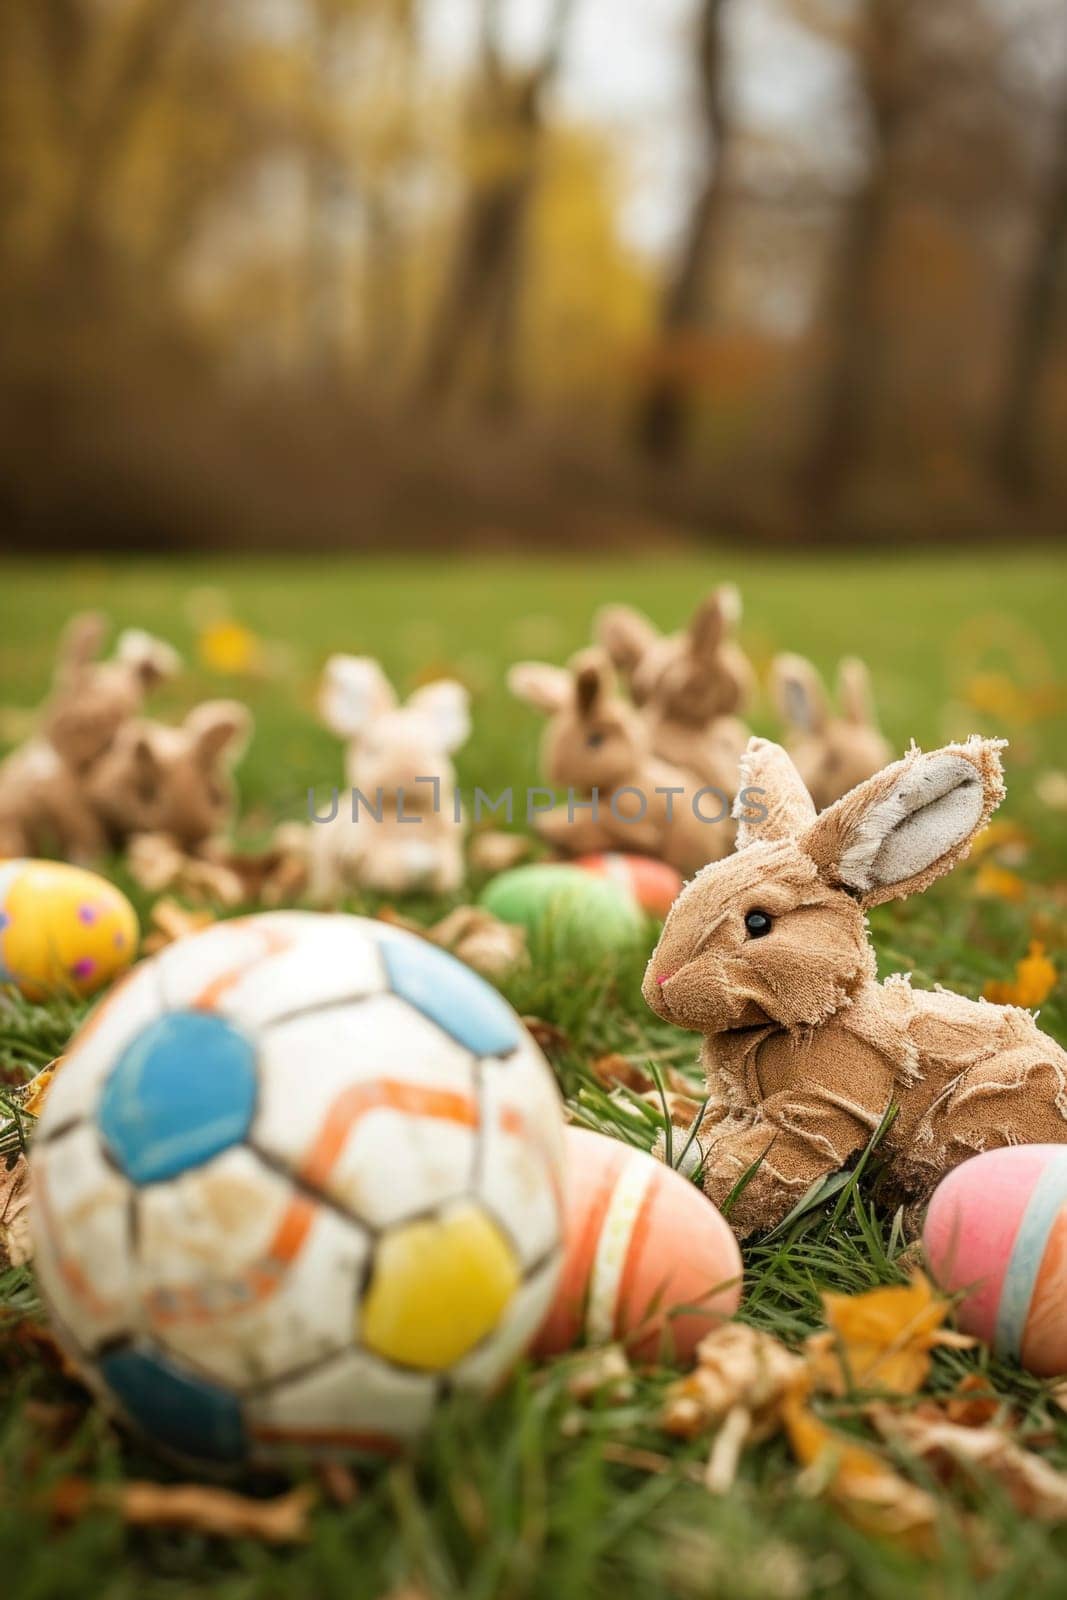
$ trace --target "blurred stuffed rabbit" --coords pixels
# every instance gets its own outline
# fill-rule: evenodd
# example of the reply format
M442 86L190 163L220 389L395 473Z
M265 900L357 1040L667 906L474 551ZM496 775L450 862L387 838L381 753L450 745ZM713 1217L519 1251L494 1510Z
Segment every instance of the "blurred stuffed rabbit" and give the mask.
M614 670L605 651L592 647L577 654L566 669L539 662L517 663L507 677L512 694L548 715L541 751L542 770L547 783L572 790L581 807L561 805L536 817L537 830L548 843L569 855L615 849L654 855L687 873L731 850L735 828L728 814L733 788L696 798L704 786L692 775L652 755L649 727L641 713L618 694ZM585 801L596 792L595 815Z
M732 797L737 791L738 763L750 733L736 714L748 707L756 684L753 669L734 638L741 613L741 598L734 585L722 585L701 601L686 628L673 635L662 635L642 612L623 605L610 605L599 611L594 626L596 636L628 684L633 699L648 722L651 754L698 776L702 782L726 788Z
M110 748L123 726L138 713L150 688L176 673L181 660L169 646L138 629L121 633L111 659L98 660L108 626L98 613L81 613L70 620L61 636L51 694L42 708L36 733L0 764L0 855L33 855L52 850L73 861L91 861L107 848L107 836L86 794L87 775Z
M771 670L771 693L787 731L787 744L791 758L819 810L826 807L885 766L892 758L892 750L877 726L868 669L860 659L851 656L839 662L837 688L840 716L833 715L825 686L816 668L800 655L782 654L775 658Z
M175 727L139 717L124 723L106 753L91 768L84 782L86 796L112 848L123 848L140 835L162 835L187 853L200 852L223 840L232 825L237 798L231 770L244 748L252 728L251 714L240 701L222 700L199 704Z
M333 903L352 887L399 895L421 889L446 894L459 888L465 877L464 854L465 823L457 805L455 771L450 757L470 736L468 690L454 680L440 680L415 691L403 705L376 660L336 654L327 661L320 691L319 708L327 727L348 741L345 756L346 793L338 799L336 816L312 823L305 838L309 861L309 898L318 903Z
M818 1180L840 1168L862 1149L892 1104L899 1108L879 1150L889 1160L886 1189L914 1215L945 1172L976 1152L1006 1144L1067 1141L1067 1052L1041 1032L1030 1012L913 988L903 975L878 983L865 915L868 908L921 891L960 861L1004 794L997 742L976 738L927 753L915 749L819 814L784 749L754 738L741 765L744 784L763 791L761 807L740 816L737 853L700 873L675 902L645 976L643 996L659 1017L702 1033L709 1103L689 1150L708 1194L719 1206L752 1168L728 1219L741 1236L779 1222Z

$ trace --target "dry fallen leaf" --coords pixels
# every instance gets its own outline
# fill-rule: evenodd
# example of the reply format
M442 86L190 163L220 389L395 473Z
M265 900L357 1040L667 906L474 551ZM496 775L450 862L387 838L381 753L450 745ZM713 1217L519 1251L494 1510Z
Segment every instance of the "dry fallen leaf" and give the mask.
M785 1399L794 1388L807 1386L805 1363L772 1336L738 1323L727 1323L706 1335L697 1348L697 1363L693 1371L669 1386L659 1420L667 1432L689 1439L712 1428L716 1430L704 1477L705 1486L713 1493L723 1493L733 1482L742 1450L749 1444L768 1437L780 1428Z
M778 1425L783 1398L805 1378L805 1363L772 1336L740 1323L726 1323L707 1334L697 1347L695 1369L669 1386L660 1419L666 1432L691 1438L721 1423L735 1407L742 1407L752 1419L751 1437L768 1436Z
M521 1020L539 1048L546 1052L566 1050L570 1048L571 1042L567 1033L557 1025L533 1015L522 1015Z
M941 1327L951 1304L936 1294L926 1276L917 1270L908 1285L881 1288L856 1296L826 1294L822 1297L828 1330L812 1336L806 1343L806 1360L816 1387L843 1397L854 1389L882 1389L902 1395L918 1392L929 1375L931 1349L938 1344L969 1348L975 1341Z
M344 1460L327 1457L315 1462L315 1474L326 1496L333 1505L343 1508L351 1504L360 1496L360 1483L352 1469Z
M1044 1459L1023 1447L1000 1426L970 1427L943 1419L933 1420L921 1413L897 1412L886 1406L870 1407L869 1417L885 1438L900 1442L933 1468L940 1480L948 1481L971 1468L977 1476L994 1477L1020 1514L1043 1521L1060 1522L1067 1520L1067 1477Z
M127 863L134 879L150 893L173 891L198 904L229 908L250 904L274 906L299 897L307 885L307 865L301 852L278 841L271 849L255 854L234 853L220 845L207 845L202 853L188 855L175 840L164 834L150 834L134 837L127 849Z
M255 1499L216 1487L196 1484L161 1485L147 1481L133 1480L117 1484L97 1483L84 1478L68 1477L58 1482L49 1494L48 1508L59 1521L76 1521L93 1510L115 1510L127 1525L192 1530L223 1538L251 1538L274 1544L301 1542L309 1536L308 1517L316 1498L314 1490L304 1485L268 1500Z
M948 1393L922 1397L912 1409L911 1415L920 1415L934 1421L948 1421L971 1428L984 1427L998 1417L1004 1421L1010 1414L1008 1403L992 1389L989 1380L978 1373L970 1373L960 1380L954 1389Z
M145 938L142 947L144 955L151 955L178 940L211 925L215 919L211 912L203 909L191 910L169 897L157 901L150 911L151 930Z
M571 1398L582 1404L604 1393L612 1403L621 1403L633 1397L634 1389L630 1364L624 1350L619 1345L608 1345L592 1350L581 1357L568 1378L567 1389Z
M522 927L505 923L483 908L474 906L462 906L456 908L427 931L430 939L485 976L492 978L501 977L526 959L526 933Z
M492 875L508 870L524 861L531 853L533 842L528 836L499 830L487 830L476 833L471 839L468 852L469 863L472 869Z
M29 1226L30 1181L28 1164L24 1155L21 1151L13 1163L6 1167L0 1166L0 1268L21 1266L29 1260L32 1254Z
M806 1485L809 1492L826 1495L852 1524L868 1533L887 1537L927 1555L936 1547L938 1508L932 1495L905 1480L879 1453L827 1427L807 1406L800 1391L787 1395L782 1411L785 1429L796 1459L807 1468Z

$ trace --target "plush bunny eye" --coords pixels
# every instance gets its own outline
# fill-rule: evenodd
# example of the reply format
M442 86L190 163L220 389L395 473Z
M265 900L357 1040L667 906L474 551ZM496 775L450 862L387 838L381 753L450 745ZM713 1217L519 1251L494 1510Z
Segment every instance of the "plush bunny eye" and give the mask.
M587 747L591 749L596 749L601 747L605 740L605 735L601 732L593 732L588 735L586 741Z
M760 909L753 909L745 916L745 925L748 935L753 938L759 938L765 936L771 931L773 924L771 916Z

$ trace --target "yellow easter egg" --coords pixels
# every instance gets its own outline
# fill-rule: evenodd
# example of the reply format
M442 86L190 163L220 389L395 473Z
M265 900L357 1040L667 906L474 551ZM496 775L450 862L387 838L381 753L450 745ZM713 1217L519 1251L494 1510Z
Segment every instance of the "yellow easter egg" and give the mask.
M85 997L101 989L129 966L137 951L139 931L136 915L128 899L112 884L96 874L62 862L18 859L0 862L0 982L14 983L27 998L38 1000L58 991Z

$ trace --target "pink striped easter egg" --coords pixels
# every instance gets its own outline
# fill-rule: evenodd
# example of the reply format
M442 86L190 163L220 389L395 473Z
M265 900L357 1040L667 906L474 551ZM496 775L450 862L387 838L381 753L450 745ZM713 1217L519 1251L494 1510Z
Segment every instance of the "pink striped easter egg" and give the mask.
M559 1353L581 1342L597 1344L620 1340L638 1358L690 1360L701 1337L736 1311L741 1295L742 1262L735 1237L717 1208L687 1179L646 1153L604 1135L583 1129L565 1129L566 1180L564 1264L553 1304L532 1348L537 1357Z
M923 1231L923 1245L933 1277L947 1292L967 1291L958 1311L959 1326L1039 1376L1067 1375L1067 1145L1017 1145L983 1153L964 1162L941 1181L930 1202Z

